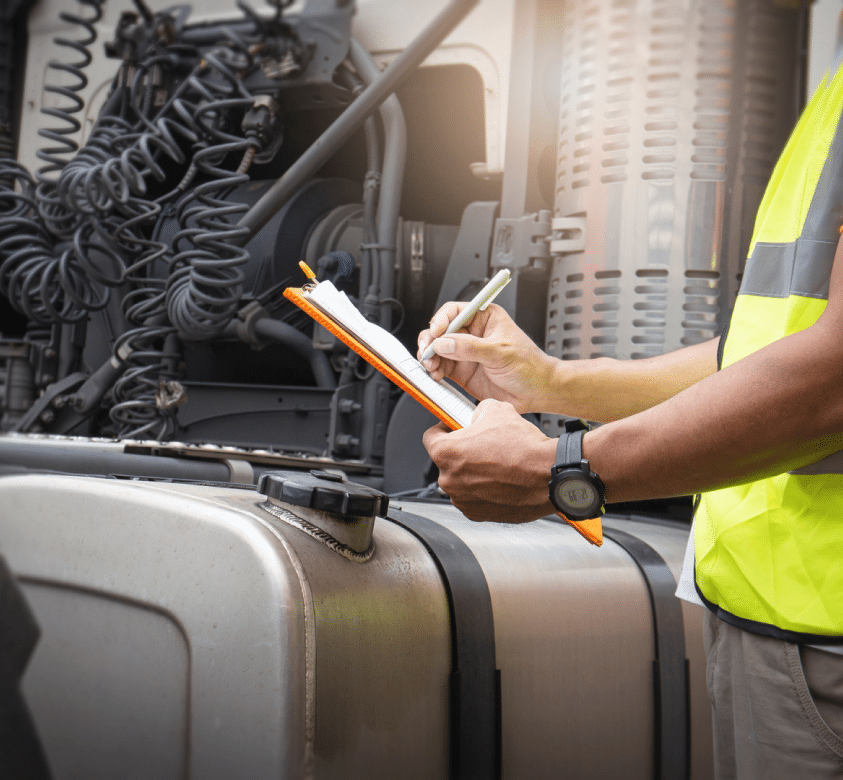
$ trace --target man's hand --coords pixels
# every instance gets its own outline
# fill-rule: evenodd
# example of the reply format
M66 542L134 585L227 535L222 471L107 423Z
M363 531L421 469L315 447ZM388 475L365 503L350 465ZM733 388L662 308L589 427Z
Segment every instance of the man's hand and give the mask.
M536 346L528 336L518 327L501 307L492 304L484 311L478 312L466 328L467 332L460 332L440 338L449 324L467 304L451 302L444 305L431 320L430 328L419 334L419 359L431 341L437 354L423 364L436 381L447 375L478 399L492 398L512 404L518 412L539 411L542 405L539 399L551 385L555 361Z
M520 417L511 404L486 399L477 406L471 427L451 432L443 423L431 428L424 434L424 445L440 471L439 485L449 496L453 504L472 520L514 523L529 522L554 512L547 493L550 470L555 461L556 441L545 436L534 426Z

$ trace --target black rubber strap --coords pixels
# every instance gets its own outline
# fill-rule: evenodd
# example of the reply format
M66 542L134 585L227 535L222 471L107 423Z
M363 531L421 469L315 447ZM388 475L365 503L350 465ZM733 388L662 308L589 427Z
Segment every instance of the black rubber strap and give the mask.
M451 764L451 777L457 780L497 780L500 776L500 674L496 666L495 639L491 597L483 570L469 547L452 531L432 520L390 507L387 519L404 528L418 538L430 552L443 578L449 603L452 644L452 668L450 684Z
M671 780L688 777L690 764L689 745L689 714L688 663L685 652L684 626L680 599L675 596L676 582L666 562L650 545L629 533L604 524L603 534L623 548L633 559L642 573L648 589L653 617L655 647L654 672L655 757L654 779Z
M562 433L559 438L557 445L556 458L556 467L564 466L579 465L583 459L582 448L583 437L586 431L584 429L569 433Z

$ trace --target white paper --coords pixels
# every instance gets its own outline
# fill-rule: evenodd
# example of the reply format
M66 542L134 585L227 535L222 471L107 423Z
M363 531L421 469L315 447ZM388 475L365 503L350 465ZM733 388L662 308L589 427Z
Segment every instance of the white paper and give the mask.
M433 380L418 360L413 357L400 341L387 331L366 319L343 292L337 290L330 281L323 281L308 292L308 299L344 328L410 383L463 427L470 425L475 405L447 384Z

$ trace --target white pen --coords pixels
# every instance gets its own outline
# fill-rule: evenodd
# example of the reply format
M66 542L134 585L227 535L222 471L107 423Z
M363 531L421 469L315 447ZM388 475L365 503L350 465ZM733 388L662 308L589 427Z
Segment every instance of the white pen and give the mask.
M454 333L471 321L478 311L484 311L510 280L510 273L509 269L503 269L496 274L469 303L448 326L444 334L436 338ZM431 343L423 354L421 360L424 361L428 360L436 354Z

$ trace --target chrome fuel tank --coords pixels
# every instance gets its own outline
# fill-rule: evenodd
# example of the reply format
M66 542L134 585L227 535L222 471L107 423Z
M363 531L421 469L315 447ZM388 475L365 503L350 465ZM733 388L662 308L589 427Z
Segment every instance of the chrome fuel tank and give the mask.
M376 519L368 542L353 536L361 518L324 513L232 486L66 476L26 475L0 479L0 551L20 580L43 633L22 684L55 778L437 778L456 777L551 778L665 778L671 765L694 779L711 777L711 743L698 610L663 597L681 565L688 527L632 518L607 517L605 545L592 549L569 527L547 520L520 526L477 525L446 504L401 502ZM690 669L687 681L665 675L671 653ZM678 703L684 708L688 730L659 718ZM675 737L681 752L664 744Z

